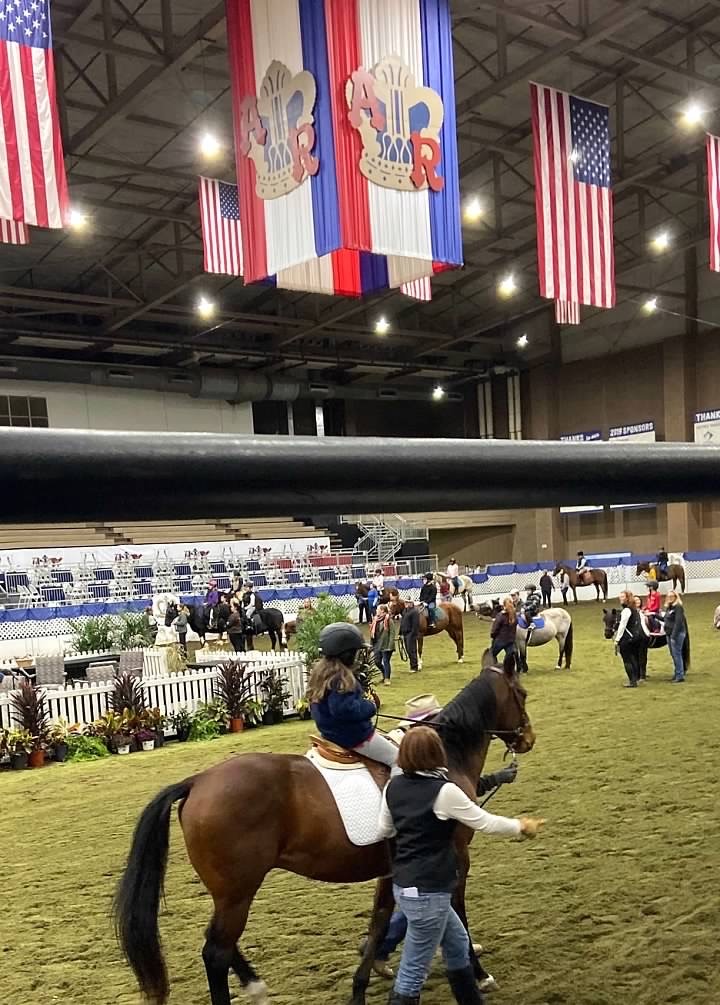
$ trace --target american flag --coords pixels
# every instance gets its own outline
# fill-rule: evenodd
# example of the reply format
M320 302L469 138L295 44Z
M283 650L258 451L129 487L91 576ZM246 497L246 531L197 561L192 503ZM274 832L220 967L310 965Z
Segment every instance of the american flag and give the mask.
M712 271L720 272L720 137L708 134L706 140L708 175L708 190L710 233L709 267Z
M615 305L613 229L613 203L611 183L609 111L606 107L542 85L531 84L531 95L536 193L538 264L541 295L575 306L581 304L609 308Z
M223 182L215 179L199 177L199 192L202 238L204 251L204 268L206 272L240 277L243 273L243 255L237 185Z
M555 300L555 319L557 324L568 325L579 325L581 322L580 309L580 304L559 300Z
M20 245L29 244L29 229L25 224L10 220L0 220L0 243Z
M48 0L0 0L0 218L48 228L62 228L67 214L68 196L58 115Z
M400 288L402 293L411 298L422 301L432 301L432 293L430 277L424 277L402 284Z

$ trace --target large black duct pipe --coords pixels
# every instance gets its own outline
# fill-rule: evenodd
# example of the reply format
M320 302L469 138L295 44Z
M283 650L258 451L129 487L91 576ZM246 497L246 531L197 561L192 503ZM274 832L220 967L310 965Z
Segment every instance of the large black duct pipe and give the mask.
M176 520L231 516L292 516L305 513L386 512L550 507L566 505L698 500L720 497L720 449L690 444L581 444L519 441L255 437L208 434L174 434L0 429L0 476L3 522L122 521L148 519Z

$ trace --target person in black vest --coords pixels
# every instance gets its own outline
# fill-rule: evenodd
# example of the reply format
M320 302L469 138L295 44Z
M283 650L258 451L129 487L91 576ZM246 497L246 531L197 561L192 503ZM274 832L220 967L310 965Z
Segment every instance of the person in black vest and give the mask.
M623 661L628 680L624 687L629 688L636 688L641 677L641 647L647 644L643 631L641 621L641 616L637 608L634 595L630 590L620 592L619 598L622 608L619 624L615 635L616 655L619 653Z
M552 602L553 580L548 571L546 569L540 579L540 588L542 595L542 602L543 606L550 607Z
M415 673L419 671L419 663L418 642L421 636L420 621L420 608L412 604L408 604L403 611L401 619L399 633L404 642L409 664L409 673Z
M401 743L398 761L402 773L390 781L383 794L379 823L381 835L387 838L394 837L393 880L395 902L409 924L397 977L389 999L389 1005L417 1005L437 946L442 946L450 987L458 1005L482 1005L483 1001L471 964L468 933L450 904L458 876L458 863L454 845L454 835L458 823L489 834L516 837L535 837L544 821L530 818L513 819L489 814L447 778L448 760L443 744L435 729L419 725L407 732Z
M421 588L419 598L420 603L425 605L427 611L428 627L432 627L435 624L437 603L437 587L433 573L427 573L425 576L425 582Z

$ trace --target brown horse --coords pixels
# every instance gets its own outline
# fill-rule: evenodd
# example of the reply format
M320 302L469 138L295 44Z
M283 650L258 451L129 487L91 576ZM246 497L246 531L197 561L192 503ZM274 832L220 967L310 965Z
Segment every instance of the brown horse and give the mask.
M667 574L660 572L656 564L657 563L641 562L636 565L636 576L639 578L642 574L649 575L651 568L654 568L657 582L668 582L672 579L673 589L677 588L679 582L682 591L685 592L685 569L683 565L679 564L669 564Z
M599 569L586 569L579 573L573 567L558 564L553 572L554 576L567 574L569 578L569 583L573 593L574 602L578 603L577 588L594 586L596 591L596 600L607 600L608 592L608 583L606 571Z
M459 664L464 662L464 632L463 613L454 603L439 603L437 607L438 617L432 625L428 625L428 617L424 609L419 610L417 641L418 668L422 670L423 641L425 637L430 637L447 631L455 645ZM411 602L402 601L399 596L388 604L391 615L397 615L414 606Z
M386 842L359 848L349 842L335 804L324 780L308 759L300 755L242 754L163 790L149 803L138 821L126 867L119 885L113 909L119 941L147 1001L164 1005L170 990L160 939L158 917L168 853L170 819L173 803L180 802L179 817L190 861L212 897L215 905L203 952L212 1005L230 1005L229 973L232 969L256 1005L268 1005L267 988L238 947L254 897L271 869L281 869L309 878L336 883L361 882L380 876L364 957L354 977L350 1005L364 1005L375 950L386 929L393 906L389 849ZM473 799L492 737L499 737L514 754L530 751L536 739L525 710L526 694L511 666L496 668L488 651L483 655L483 670L434 720L448 752L451 778ZM464 900L472 830L459 826L455 839L462 869L455 897L456 908L467 928ZM474 958L479 977L486 974Z

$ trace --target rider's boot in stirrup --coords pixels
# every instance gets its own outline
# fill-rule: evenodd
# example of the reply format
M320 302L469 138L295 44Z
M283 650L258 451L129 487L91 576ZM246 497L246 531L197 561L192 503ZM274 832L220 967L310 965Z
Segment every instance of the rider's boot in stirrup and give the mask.
M472 965L459 970L448 971L447 975L451 990L458 1005L483 1005L485 1000L479 989Z
M388 1000L388 1005L420 1005L420 996L408 996L402 995L393 989L390 993Z

